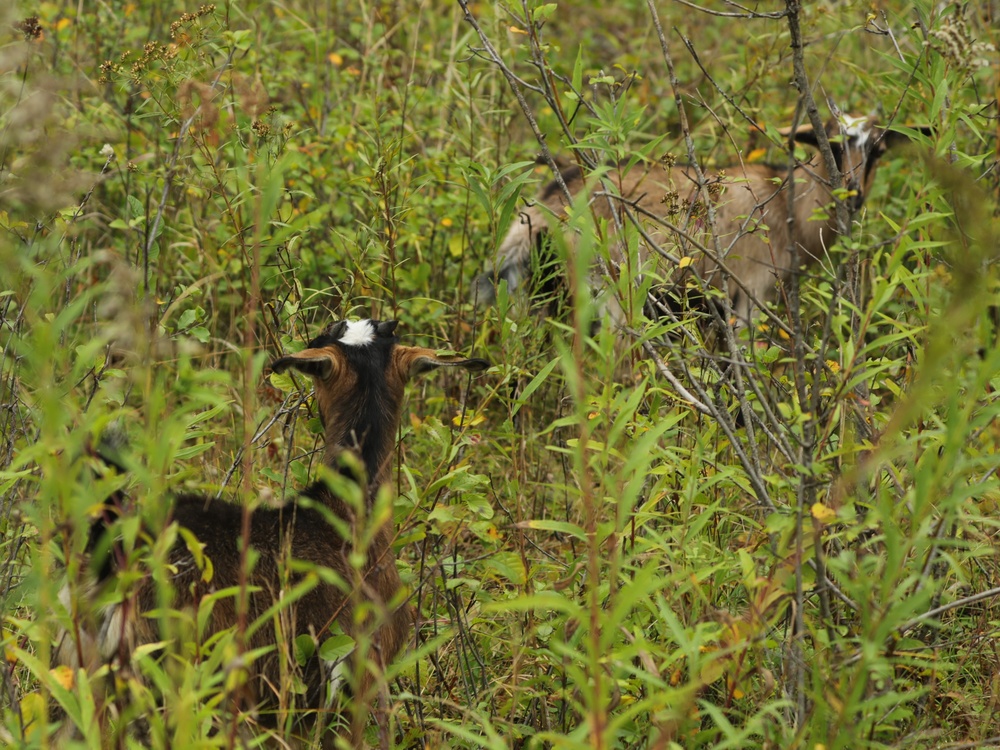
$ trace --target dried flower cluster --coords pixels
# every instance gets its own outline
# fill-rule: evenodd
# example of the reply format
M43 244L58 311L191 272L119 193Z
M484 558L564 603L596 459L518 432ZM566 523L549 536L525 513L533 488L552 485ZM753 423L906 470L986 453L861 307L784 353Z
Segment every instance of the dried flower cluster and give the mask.
M142 73L149 68L154 61L171 61L177 56L177 45L172 43L168 45L152 41L145 44L140 57L131 62L129 73L133 83L138 83ZM101 75L98 80L102 84L109 83L113 75L121 74L126 66L132 58L131 51L124 51L118 61L108 60L100 65ZM177 21L173 22L170 27L170 35L172 39L176 39L183 26L214 12L216 7L213 3L201 6L195 13L183 13Z
M19 31L23 34L25 41L37 39L41 37L43 30L38 17L36 16L30 16L15 24L15 29Z
M956 6L952 15L944 20L940 27L930 32L929 44L952 66L969 74L980 68L987 67L991 64L989 55L996 52L994 45L974 40L969 29L965 16L965 6Z
M271 133L271 126L262 120L258 119L253 121L251 128L258 138L265 140Z
M694 219L707 219L707 206L697 194L691 194L690 203L683 200L678 190L669 189L664 191L664 195L660 200L665 209L665 215L671 219L678 217L682 212L686 212ZM721 196L725 186L726 172L721 169L714 178L706 182L706 187L710 200L718 201ZM668 169L672 168L676 162L676 157L672 154L667 154L660 159L662 164Z
M725 182L727 174L725 170L719 170L717 173L716 178L710 181L706 184L706 188L710 197L713 201L717 201L721 196L725 186Z
M672 219L678 215L681 211L680 194L675 190L665 190L661 202L665 208L666 216Z
M130 64L129 75L133 82L137 84L140 80L142 74L156 61L168 62L176 58L177 50L173 45L166 45L152 41L145 44L141 55ZM132 58L131 51L127 50L120 55L119 61L108 60L101 64L99 82L103 84L109 83L112 75L121 73Z
M172 39L175 39L183 26L214 12L216 7L214 4L201 5L197 12L191 13L185 13L180 16L178 20L172 23L170 27L170 35Z

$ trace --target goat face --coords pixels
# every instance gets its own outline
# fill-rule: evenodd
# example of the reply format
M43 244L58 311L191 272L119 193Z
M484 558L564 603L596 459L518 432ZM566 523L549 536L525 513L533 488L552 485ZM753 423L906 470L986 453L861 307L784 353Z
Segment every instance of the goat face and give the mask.
M895 131L887 130L877 125L875 117L864 117L848 115L842 115L827 122L825 129L837 166L843 176L845 189L849 192L848 206L852 213L860 209L867 197L872 185L879 162L889 149L905 142L907 137ZM818 137L811 126L807 125L796 129L793 137L796 142L819 148ZM917 131L929 136L930 128L918 126ZM790 129L781 129L782 135L791 135Z
M459 367L469 371L480 371L490 366L486 360L437 356L434 350L401 345L395 333L397 321L336 321L302 351L276 360L271 365L271 370L280 373L292 368L313 378L319 413L325 429L327 464L332 466L340 452L346 449L357 451L365 466L369 482L376 484L383 482L400 414L405 385L415 375L442 367Z

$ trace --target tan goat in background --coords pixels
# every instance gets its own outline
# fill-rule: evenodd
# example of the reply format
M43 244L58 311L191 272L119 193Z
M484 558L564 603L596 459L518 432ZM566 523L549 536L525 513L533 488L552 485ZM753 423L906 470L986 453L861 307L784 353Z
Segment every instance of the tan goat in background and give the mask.
M588 186L579 166L562 170L561 177L573 198L590 189L590 205L597 220L606 220L610 231L637 221L644 234L639 247L639 264L676 291L692 273L708 286L727 291L734 311L744 322L750 319L754 307L777 300L777 281L786 282L794 271L792 248L797 248L800 266L810 266L823 259L838 237L829 173L818 153L792 170L765 164L748 164L706 174L706 183L715 208L715 234L713 239L694 170L690 166L636 165L623 176L614 167L606 171L599 186ZM556 179L541 191L536 202L519 213L498 250L495 270L479 277L474 291L479 301L488 304L495 300L495 285L504 279L512 291L529 281L532 254L556 219L564 219L569 200ZM847 205L853 213L863 204L872 184L881 155L906 136L876 126L872 118L842 117L826 126L833 153L849 196ZM802 145L817 146L817 135L810 126L798 127L793 139ZM611 303L609 312L616 324L624 324L619 306ZM794 206L790 217L787 188L794 182ZM619 265L623 259L620 248L612 245L612 260ZM720 258L729 275L727 284L715 258ZM825 207L827 218L816 220L817 211Z

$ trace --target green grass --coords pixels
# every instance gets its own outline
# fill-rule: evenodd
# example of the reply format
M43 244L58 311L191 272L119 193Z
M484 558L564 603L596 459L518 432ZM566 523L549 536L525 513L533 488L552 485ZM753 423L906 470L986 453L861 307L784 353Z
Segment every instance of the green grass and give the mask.
M195 648L185 624L168 651L145 650L113 680L51 670L54 632L91 612L59 613L57 591L83 575L86 534L95 504L122 485L135 505L121 532L132 555L115 597L144 573L170 578L138 523L162 529L173 493L222 493L236 502L278 502L316 477L320 426L307 396L272 385L262 368L337 317L399 318L404 341L490 358L495 367L477 379L444 374L411 385L393 476L400 570L421 617L411 647L387 677L395 747L924 748L996 746L998 526L996 263L998 54L971 44L1000 43L996 8L969 4L963 37L953 9L929 3L808 2L802 12L805 70L825 118L828 106L934 127L934 136L887 160L850 234L802 284L797 308L775 310L790 333L752 326L733 353L702 345L698 326L631 321L641 340L607 327L589 293L576 294L564 316L545 321L517 294L484 311L470 304L470 286L491 260L517 210L549 176L526 112L457 3L240 1L198 8L168 0L74 4L18 1L0 8L0 564L5 656L0 739L18 747L52 747L59 721L80 725L80 746L239 747L250 720L232 707L243 651L235 631ZM704 3L713 13L665 0L656 5L678 81L674 88L647 3L626 0L600 8L578 0L547 4L470 4L470 14L508 69L551 153L599 164L640 155L687 159L679 101L698 157L711 167L788 157L759 130L790 125L798 105L787 17L743 18L737 5ZM103 476L86 457L86 446L113 430L127 434L128 477ZM559 264L580 282L608 244L582 211L576 253ZM664 366L714 413L700 414L639 346L652 341ZM285 692L294 706L297 671L291 663ZM126 727L142 715L147 738Z

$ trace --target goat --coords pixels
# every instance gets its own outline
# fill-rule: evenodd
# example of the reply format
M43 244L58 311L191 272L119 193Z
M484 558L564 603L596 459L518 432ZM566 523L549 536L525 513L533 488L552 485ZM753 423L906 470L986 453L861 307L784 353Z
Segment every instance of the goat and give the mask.
M403 646L412 626L412 612L405 602L392 548L392 516L376 518L372 527L362 529L360 515L373 511L376 492L386 483L402 410L405 385L412 376L441 367L459 367L471 372L488 368L486 360L439 357L433 350L401 345L394 333L397 322L360 321L335 323L300 352L276 359L269 367L278 374L292 369L311 377L325 434L324 466L349 478L361 467L365 503L352 503L321 480L311 485L290 507L253 509L246 526L243 506L195 495L179 495L173 504L172 521L196 536L215 573L206 577L204 564L179 537L167 555L167 563L176 571L172 579L174 608L197 610L211 592L236 587L242 593L217 599L208 618L206 638L242 622L259 624L246 630L245 654L260 654L247 665L246 703L259 709L279 706L278 686L282 685L282 657L275 645L303 635L313 637L317 653L304 665L305 706L316 713L332 707L348 666L383 671ZM157 643L164 637L152 612L163 607L162 594L147 574L121 601L103 607L92 626L61 634L55 654L57 663L92 670L104 664L125 663L138 646ZM294 572L283 582L281 560L290 558L324 568L336 575L320 574L318 583L282 613L281 635L269 626L267 612L304 578ZM367 635L370 651L352 654L350 662L321 663L320 651L335 622L347 636ZM96 598L96 587L114 584L115 577L105 573L103 580L82 591L83 609ZM351 734L357 744L368 715L358 710L352 717ZM366 670L356 697L368 697L375 678ZM359 569L353 539L369 537ZM253 547L258 561L248 570L243 544ZM59 597L70 610L71 597L67 587ZM113 559L109 565L115 572L120 563Z
M837 238L837 222L833 210L824 221L813 216L834 200L826 164L816 156L792 169L755 163L705 177L715 210L715 236L721 253L715 255L694 170L690 167L655 164L630 169L624 176L612 169L603 180L610 193L590 196L595 219L607 221L611 227L628 224L627 208L633 209L645 241L640 246L639 264L678 289L691 275L728 294L733 310L743 322L749 321L754 307L768 304L778 297L775 281L787 282L795 272L793 247L801 265L807 266L820 262ZM498 250L495 271L480 276L473 290L479 303L494 303L497 283L504 279L511 291L523 285L530 277L532 251L540 247L553 217L563 218L569 202L558 180L551 181L540 193L536 203L524 209L511 227ZM849 193L848 207L852 213L861 207L872 184L881 155L906 136L876 126L872 118L842 117L826 125L832 151ZM579 166L560 170L560 177L574 198L589 189ZM696 247L689 260L671 259L684 268L673 274L663 264L664 249ZM791 135L798 144L818 146L817 135L810 126L801 126ZM609 311L614 323L624 324L622 311L614 303ZM790 216L786 190L794 182L794 206ZM612 247L612 260L619 265L623 257L620 248Z

